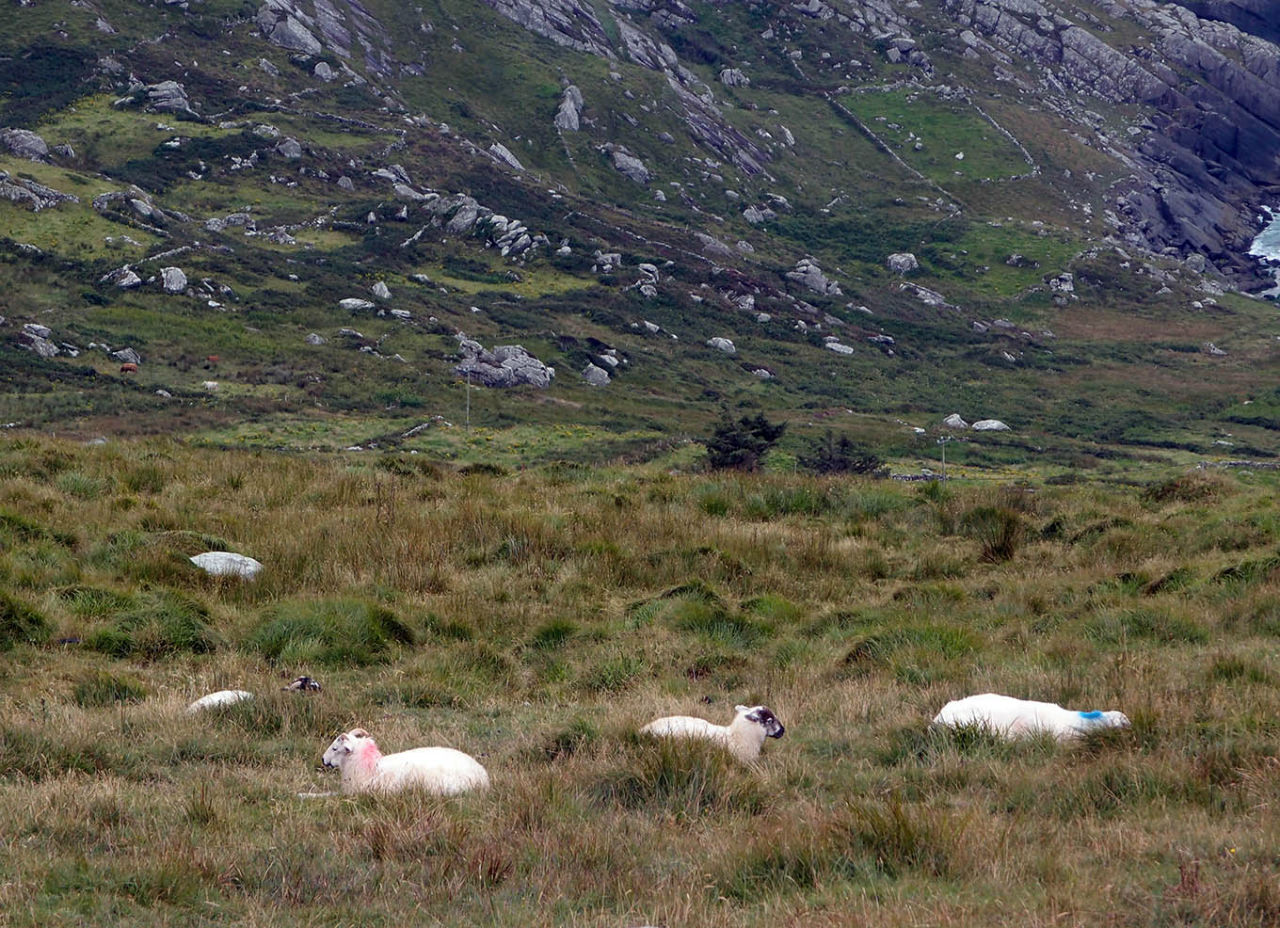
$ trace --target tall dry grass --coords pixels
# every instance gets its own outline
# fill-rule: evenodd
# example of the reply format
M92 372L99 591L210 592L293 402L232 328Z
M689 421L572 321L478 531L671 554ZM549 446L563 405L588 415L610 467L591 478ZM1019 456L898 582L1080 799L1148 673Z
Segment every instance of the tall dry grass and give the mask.
M1280 530L1273 477L1179 475L1152 486L916 486L795 476L672 475L657 469L553 468L505 476L417 466L413 458L312 458L201 450L163 443L84 446L20 437L0 448L0 578L12 607L0 619L0 843L8 860L0 901L9 924L236 924L803 925L1266 925L1280 922L1275 798L1280 781ZM336 731L366 726L388 751L436 742L476 753L490 770L494 788L485 796L298 799L296 793L337 788L318 756ZM1069 745L930 733L927 722L947 699L984 690L1129 712L1134 728ZM770 704L789 730L749 767L713 750L650 743L634 733L650 717L678 712L727 721L736 702ZM186 558L214 546L253 555L267 566L254 584L203 576ZM183 710L190 698L224 686L255 690L255 701L193 718ZM322 679L321 694L284 694L278 687L300 672Z

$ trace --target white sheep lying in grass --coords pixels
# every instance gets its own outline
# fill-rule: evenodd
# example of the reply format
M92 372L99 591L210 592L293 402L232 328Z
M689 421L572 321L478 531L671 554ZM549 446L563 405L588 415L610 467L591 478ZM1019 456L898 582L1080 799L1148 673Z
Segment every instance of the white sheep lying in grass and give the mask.
M662 737L705 739L723 746L740 761L749 762L758 757L766 737L781 738L785 732L785 728L769 708L762 706L749 707L738 705L732 722L727 726L718 725L697 717L681 716L663 717L650 722L641 729L641 733Z
M336 767L341 771L342 792L347 793L376 792L396 792L404 789L417 788L444 795L452 795L475 789L486 789L489 785L489 774L477 760L462 752L448 747L422 747L384 756L367 731L357 728L338 736L324 753L323 762L326 767Z
M1097 730L1130 727L1130 719L1121 711L1082 711L1066 709L1056 704L1027 700L991 693L967 697L947 703L932 721L938 727L974 726L986 729L996 734L1012 738L1048 733L1060 740L1069 740Z
M242 690L221 690L198 698L189 705L187 711L193 713L215 708L224 707L254 698L254 693ZM287 691L319 691L321 687L317 680L305 675L297 678L281 689Z
M188 712L194 713L210 709L224 707L254 698L254 693L242 690L221 690L201 697L192 702L187 708Z

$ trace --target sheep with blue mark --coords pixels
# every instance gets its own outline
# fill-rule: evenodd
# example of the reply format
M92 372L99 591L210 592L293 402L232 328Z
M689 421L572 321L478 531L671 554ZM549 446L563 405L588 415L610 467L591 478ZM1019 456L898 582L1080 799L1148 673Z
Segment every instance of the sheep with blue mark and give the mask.
M933 720L933 726L941 728L977 727L1008 738L1025 737L1045 733L1063 741L1081 737L1093 731L1130 727L1130 720L1123 712L1095 710L1084 711L1067 709L1057 704L1023 699L992 693L986 693L954 700L946 704Z

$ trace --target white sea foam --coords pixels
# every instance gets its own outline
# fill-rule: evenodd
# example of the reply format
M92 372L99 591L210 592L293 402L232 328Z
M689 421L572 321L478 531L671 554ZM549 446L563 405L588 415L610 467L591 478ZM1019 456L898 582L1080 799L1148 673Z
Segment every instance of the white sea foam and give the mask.
M1248 252L1250 256L1257 257L1270 271L1277 285L1259 295L1273 299L1280 299L1280 212L1264 206L1265 224L1262 230L1254 239Z
M1252 242L1249 254L1269 263L1280 262L1280 214L1269 208L1264 207L1266 222L1265 226Z

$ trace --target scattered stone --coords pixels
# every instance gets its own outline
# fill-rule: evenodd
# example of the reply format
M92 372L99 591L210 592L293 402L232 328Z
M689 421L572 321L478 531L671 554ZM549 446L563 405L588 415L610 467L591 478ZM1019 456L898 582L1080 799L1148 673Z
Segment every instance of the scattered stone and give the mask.
M377 281L372 288L372 292L375 297L383 300L390 299L391 293L384 281Z
M610 154L614 168L634 182L643 185L647 185L653 175L642 160L632 154L623 147L609 143L604 146L604 150Z
M593 363L588 363L582 374L583 379L590 385L600 387L608 385L611 381L611 377L607 371Z
M371 301L360 298L346 298L339 301L339 306L344 309L350 311L362 311L374 309L377 305Z
M161 276L163 289L168 293L181 293L185 291L187 286L188 281L184 272L179 267L166 267L161 269Z
M736 347L730 339L722 337L711 337L705 344L710 347L731 355L736 353Z
M570 84L565 90L562 100L555 117L554 124L556 128L565 131L579 131L581 113L584 106L584 99L578 87Z
M525 169L523 165L513 153L504 145L495 141L489 148L489 152L496 158L517 171L523 172Z
M918 269L919 265L917 258L913 253L895 253L889 255L887 259L887 265L890 270L900 274L904 274Z
M305 342L310 345L319 346L326 344L327 340L322 336L316 333L312 332L305 337Z
M943 419L942 423L945 427L955 429L963 429L969 427L968 423L957 413L952 413Z
M841 295L842 292L838 284L826 277L815 259L807 256L798 262L793 270L786 273L786 278L801 284L811 291L823 295Z
M1010 427L999 419L984 419L974 422L971 426L973 430L980 431L1009 431Z

